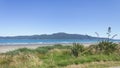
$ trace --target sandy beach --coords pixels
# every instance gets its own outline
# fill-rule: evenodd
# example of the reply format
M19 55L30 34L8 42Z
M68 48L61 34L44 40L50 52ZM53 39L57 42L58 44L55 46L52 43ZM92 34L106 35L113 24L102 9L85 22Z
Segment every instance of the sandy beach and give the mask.
M45 46L50 46L52 44L18 44L12 45L8 44L6 45L0 45L0 53L6 53L4 52L10 51L21 48L27 48L34 49L38 47Z
M34 49L38 47L47 46L51 46L56 44L13 44L15 45L11 44L7 44L5 45L0 45L0 53L4 53L10 51L21 48L27 48ZM92 45L89 43L87 43L82 45L87 46ZM71 44L61 44L64 45L73 45Z

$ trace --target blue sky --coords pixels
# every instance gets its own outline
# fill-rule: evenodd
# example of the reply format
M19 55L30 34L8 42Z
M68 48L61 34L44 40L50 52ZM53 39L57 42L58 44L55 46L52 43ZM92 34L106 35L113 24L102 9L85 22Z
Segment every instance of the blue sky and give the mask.
M119 35L115 38L120 38L120 0L0 0L0 36L9 36L24 35L43 34L48 34L60 32L73 33L82 34L86 34L91 35L96 37L95 32L97 32L101 35L99 36L105 37L107 29L109 26L112 27L112 32L113 34L117 34Z

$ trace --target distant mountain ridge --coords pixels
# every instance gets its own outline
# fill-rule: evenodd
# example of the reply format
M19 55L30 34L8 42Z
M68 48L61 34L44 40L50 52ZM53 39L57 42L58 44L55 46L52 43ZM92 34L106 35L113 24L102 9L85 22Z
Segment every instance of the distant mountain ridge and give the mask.
M55 33L53 34L46 35L48 34L37 35L25 36L17 36L9 37L11 36L5 37L0 37L0 39L106 39L104 38L93 37L88 35L75 34L61 33Z

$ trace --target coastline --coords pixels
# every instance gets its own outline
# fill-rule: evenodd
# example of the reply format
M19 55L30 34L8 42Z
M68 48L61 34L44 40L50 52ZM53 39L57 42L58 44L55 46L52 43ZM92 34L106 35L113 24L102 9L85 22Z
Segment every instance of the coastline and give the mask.
M0 53L3 53L14 50L21 48L25 48L34 49L38 47L47 46L51 46L53 44L5 44L7 45L3 44L5 45L0 45Z
M3 53L14 50L21 48L25 48L34 49L38 47L48 46L52 46L56 44L7 44L1 45L0 43L0 53ZM92 43L83 43L84 46L88 46L94 44ZM71 43L62 43L62 45L67 45L71 46L73 44ZM60 42L60 44L61 44L61 43Z

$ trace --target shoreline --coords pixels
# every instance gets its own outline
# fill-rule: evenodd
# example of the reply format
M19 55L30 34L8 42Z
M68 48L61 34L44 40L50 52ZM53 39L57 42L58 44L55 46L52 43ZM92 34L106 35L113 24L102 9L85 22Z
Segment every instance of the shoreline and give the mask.
M34 49L38 47L48 46L52 46L56 44L3 44L5 45L0 45L0 53L3 53L14 50L21 48L25 48ZM87 46L92 45L94 43L85 43L82 45ZM71 43L64 43L61 45L67 45L71 46L73 44Z

